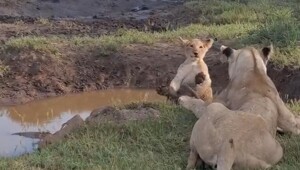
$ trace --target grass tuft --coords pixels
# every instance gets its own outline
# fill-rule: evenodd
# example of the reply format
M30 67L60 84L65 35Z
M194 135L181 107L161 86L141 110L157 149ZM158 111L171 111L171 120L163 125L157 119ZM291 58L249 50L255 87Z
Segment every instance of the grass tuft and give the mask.
M14 38L13 38L9 40L5 43L5 50L8 52L12 52L31 51L43 53L56 54L58 53L58 50L56 46L57 44L61 43L60 39L56 37L50 37L52 38L45 37L27 36L28 37Z
M1 63L0 61L0 77L2 77L7 73L10 71L10 67L6 65L2 64Z

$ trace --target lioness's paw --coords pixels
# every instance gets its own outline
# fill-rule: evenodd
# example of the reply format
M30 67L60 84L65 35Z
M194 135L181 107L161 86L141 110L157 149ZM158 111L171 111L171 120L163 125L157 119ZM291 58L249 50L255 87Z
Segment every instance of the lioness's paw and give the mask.
M177 92L172 85L171 87L170 85L169 90L169 94L173 96L177 96Z

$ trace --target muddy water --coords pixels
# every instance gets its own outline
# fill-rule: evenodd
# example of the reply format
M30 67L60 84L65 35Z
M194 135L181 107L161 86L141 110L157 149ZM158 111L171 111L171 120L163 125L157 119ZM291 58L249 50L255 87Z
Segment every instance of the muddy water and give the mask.
M11 134L18 132L29 132L48 131L52 133L60 129L61 125L76 114L78 114L84 119L89 115L92 110L102 106L127 104L133 102L143 101L154 102L164 101L164 98L156 94L155 90L143 90L121 89L116 89L112 90L106 90L102 91L70 95L37 101L12 107L0 108L0 157L6 157L17 156L26 153L32 152L37 146L38 139L27 138Z

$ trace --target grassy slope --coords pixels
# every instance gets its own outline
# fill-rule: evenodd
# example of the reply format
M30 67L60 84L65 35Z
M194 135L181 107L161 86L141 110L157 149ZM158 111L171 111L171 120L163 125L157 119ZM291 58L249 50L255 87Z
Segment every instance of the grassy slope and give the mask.
M126 125L104 124L91 127L85 127L71 137L71 139L42 151L41 153L37 153L13 160L0 160L0 169L10 167L14 169L29 169L33 167L42 167L48 169L71 169L75 168L84 169L177 169L185 166L185 159L187 155L187 143L189 134L196 118L190 113L182 109L171 106L163 105L159 107L163 113L159 120L151 120L144 122L133 122Z
M192 127L196 119L192 113L179 107L162 104L156 106L162 113L161 118L157 120L149 120L145 122L132 122L126 125L104 124L82 128L77 132L71 135L70 139L64 142L56 144L40 152L36 152L28 156L12 159L0 159L0 169L37 169L41 168L50 169L135 169L168 169L172 170L185 168L188 154L188 143ZM286 135L279 138L285 150L284 159L272 169L276 170L297 170L300 165L299 156L300 145L299 143L300 137ZM295 104L292 106L294 111L300 111L300 104Z

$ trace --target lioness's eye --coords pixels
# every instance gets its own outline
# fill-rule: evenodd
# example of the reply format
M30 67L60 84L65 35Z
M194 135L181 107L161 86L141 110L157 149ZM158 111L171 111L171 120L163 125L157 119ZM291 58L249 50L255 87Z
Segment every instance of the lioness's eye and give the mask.
M201 48L203 48L203 46L198 47Z
M190 47L193 47L193 45L190 45Z

